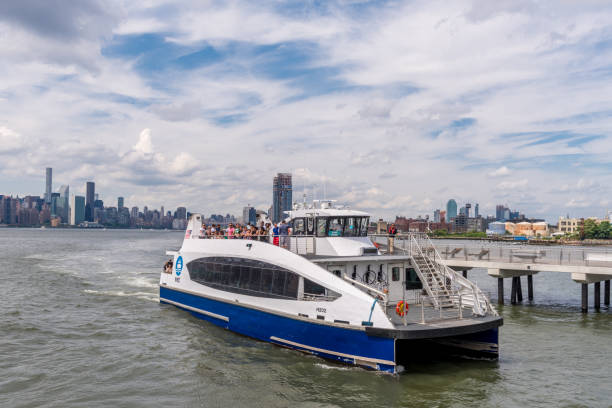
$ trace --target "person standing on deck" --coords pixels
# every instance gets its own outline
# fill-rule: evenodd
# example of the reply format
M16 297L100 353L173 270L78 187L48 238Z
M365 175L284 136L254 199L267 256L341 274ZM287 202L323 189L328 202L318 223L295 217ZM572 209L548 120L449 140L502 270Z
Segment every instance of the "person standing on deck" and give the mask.
M279 228L277 223L274 223L274 225L272 229L273 239L273 245L278 246L279 246Z
M394 223L389 227L388 234L388 252L392 254L394 251L394 240L396 233L397 235L397 230Z
M280 244L283 248L288 249L288 241L289 229L289 225L283 220L279 226Z

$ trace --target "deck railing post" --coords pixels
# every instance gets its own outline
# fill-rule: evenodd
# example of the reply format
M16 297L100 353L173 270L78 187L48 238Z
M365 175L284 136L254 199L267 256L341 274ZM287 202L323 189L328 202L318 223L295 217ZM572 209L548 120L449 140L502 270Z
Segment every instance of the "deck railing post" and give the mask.
M425 323L424 308L424 299L422 295L421 298L421 323L423 324Z
M462 319L462 295L459 295L459 319Z

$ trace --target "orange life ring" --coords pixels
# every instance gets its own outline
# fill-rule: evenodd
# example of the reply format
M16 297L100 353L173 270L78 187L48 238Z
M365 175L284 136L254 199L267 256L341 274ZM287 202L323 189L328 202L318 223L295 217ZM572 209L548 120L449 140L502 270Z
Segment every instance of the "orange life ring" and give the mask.
M399 301L396 306L396 312L399 316L403 316L408 312L409 308L408 304L403 301Z

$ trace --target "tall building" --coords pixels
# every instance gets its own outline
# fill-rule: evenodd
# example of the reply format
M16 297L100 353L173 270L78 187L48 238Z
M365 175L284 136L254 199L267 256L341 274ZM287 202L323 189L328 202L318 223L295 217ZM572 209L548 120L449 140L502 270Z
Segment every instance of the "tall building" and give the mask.
M441 212L439 209L436 209L434 212L434 222L438 223L440 222Z
M505 210L507 209L505 205L496 205L496 220L500 221L505 220L504 215Z
M46 187L45 192L44 199L47 204L51 204L52 183L52 168L48 167L50 168L46 168Z
M477 202L475 205L475 218L478 218L480 214L479 213L479 205Z
M184 207L178 207L175 213L175 218L180 219L186 219L187 215L186 208Z
M70 197L69 192L69 185L62 185L59 190L59 194L60 196L59 201L57 205L58 209L57 210L59 216L60 216L63 223L69 223L69 201Z
M117 206L118 211L120 211L124 206L124 197L118 197Z
M470 215L471 203L466 203L465 206L465 213L468 218L470 217Z
M70 199L70 225L78 225L85 220L85 197L81 196L77 196L73 195Z
M289 173L278 173L273 180L273 195L272 218L272 222L280 222L284 217L284 211L290 211L292 207L292 175Z
M249 223L253 225L257 224L256 223L256 210L255 208L250 206L245 206L247 207L243 207L243 223Z
M85 220L92 222L94 221L94 212L95 190L95 182L86 182L86 192L85 215Z
M454 199L450 199L447 203L446 209L447 221L449 223L452 219L457 217L457 204L455 200Z

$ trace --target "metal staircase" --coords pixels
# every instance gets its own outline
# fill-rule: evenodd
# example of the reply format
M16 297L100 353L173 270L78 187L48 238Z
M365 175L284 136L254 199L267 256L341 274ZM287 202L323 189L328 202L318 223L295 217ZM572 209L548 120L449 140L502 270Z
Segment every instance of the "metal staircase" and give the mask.
M465 306L471 307L474 315L483 316L488 314L497 315L489 300L475 284L445 265L434 245L426 234L410 234L408 246L403 248L409 252L415 263L415 270L425 289L436 308L441 309L461 308Z

